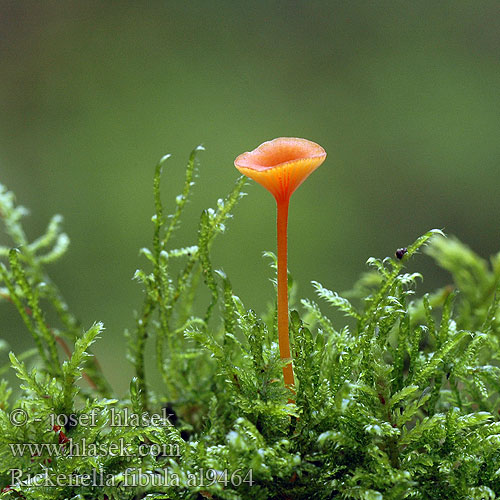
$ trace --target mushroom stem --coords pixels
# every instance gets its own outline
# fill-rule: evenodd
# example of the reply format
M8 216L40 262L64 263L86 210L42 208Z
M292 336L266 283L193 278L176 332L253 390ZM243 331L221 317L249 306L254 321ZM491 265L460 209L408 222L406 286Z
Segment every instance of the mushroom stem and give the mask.
M278 321L278 335L280 354L281 359L290 361L283 367L284 383L293 393L294 379L293 369L290 351L289 332L288 301L287 251L287 228L288 218L289 198L282 201L277 201L277 269Z

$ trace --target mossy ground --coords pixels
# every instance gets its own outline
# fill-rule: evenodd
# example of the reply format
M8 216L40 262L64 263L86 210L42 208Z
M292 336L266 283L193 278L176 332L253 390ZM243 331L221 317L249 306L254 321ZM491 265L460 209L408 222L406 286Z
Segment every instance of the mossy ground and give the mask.
M0 386L0 472L1 498L51 499L364 499L493 499L500 495L499 347L500 325L497 318L499 303L500 253L487 263L459 241L434 230L417 239L402 256L368 260L370 268L344 297L314 282L320 302L346 314L345 326L312 300L291 301L290 326L297 386L294 404L288 402L290 394L282 385L274 305L263 316L247 309L232 287L229 277L211 264L210 249L214 238L224 231L245 182L238 178L233 192L202 213L197 234L184 248L171 248L170 243L193 187L197 149L188 160L185 183L172 215L165 215L159 187L166 156L157 166L154 178L153 247L141 249L147 266L134 274L144 291L144 300L136 315L134 328L127 332L129 360L136 371L126 398L115 395L90 350L103 328L99 322L84 330L47 274L46 267L69 247L58 216L53 219L44 235L29 243L21 224L25 211L4 187L0 192L0 216L13 248L0 247L1 307L16 307L33 339L33 350L10 355L10 361L2 370L14 369L23 384L12 388L4 381ZM453 276L454 285L420 297L416 290L420 274L405 272L405 264L422 248ZM113 425L113 414L143 416L127 426ZM193 305L204 288L209 292L208 304L199 315ZM153 391L149 378L151 362L161 381L161 389ZM148 344L154 345L154 358L145 355ZM13 469L20 471L13 485ZM48 325L48 314L58 320ZM290 277L291 299L295 289Z

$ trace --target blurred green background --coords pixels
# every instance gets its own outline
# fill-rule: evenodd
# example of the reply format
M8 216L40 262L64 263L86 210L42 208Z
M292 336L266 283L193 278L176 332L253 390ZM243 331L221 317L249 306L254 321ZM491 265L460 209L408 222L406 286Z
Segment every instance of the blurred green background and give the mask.
M26 223L31 238L38 237L53 213L63 213L72 244L64 259L51 266L52 275L85 327L100 319L108 328L95 350L117 390L125 391L131 371L124 357L123 329L133 325L133 309L140 308L141 287L131 279L136 267L148 265L137 249L151 244L152 177L156 161L167 152L173 155L164 174L163 195L168 208L181 188L185 162L193 146L204 143L196 191L175 244L191 243L200 212L228 192L238 175L232 164L236 155L276 136L302 136L320 143L328 152L327 162L293 195L290 217L289 267L300 284L299 295L312 296L311 279L319 280L327 287L340 291L350 288L370 256L386 256L434 226L457 235L485 257L499 250L500 66L500 14L498 1L251 1L54 1L0 0L0 178L32 212ZM275 211L273 198L253 182L237 208L228 232L213 246L214 266L225 269L245 304L262 312L273 296L268 265L261 251L275 249ZM1 334L16 351L32 344L11 304L1 302ZM448 277L422 255L412 265L426 274L423 289L445 284Z

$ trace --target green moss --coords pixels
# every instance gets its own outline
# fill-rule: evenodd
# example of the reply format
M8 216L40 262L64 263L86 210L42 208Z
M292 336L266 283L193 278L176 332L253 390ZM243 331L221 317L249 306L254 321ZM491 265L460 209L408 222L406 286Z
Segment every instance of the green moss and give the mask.
M21 225L24 210L4 187L0 191L0 214L13 248L0 247L1 296L5 307L16 307L33 339L34 349L11 357L1 371L13 368L23 383L19 388L0 383L0 470L1 498L52 499L361 499L492 499L500 495L499 346L500 325L498 321L500 256L493 257L490 265L457 240L434 229L416 240L402 258L368 259L370 268L348 294L349 300L315 282L318 299L348 316L347 326L333 322L317 303L305 299L289 314L296 382L296 403L288 403L289 392L282 385L274 306L264 317L247 308L233 290L228 276L211 264L210 249L215 236L223 232L245 181L238 179L232 192L202 213L195 239L184 248L172 248L170 244L193 185L198 147L191 155L186 170L185 183L172 215L165 215L159 187L165 156L156 167L154 182L153 246L142 250L146 266L134 275L144 291L144 300L128 338L128 358L136 371L127 398L116 398L90 351L103 328L99 322L83 332L44 267L62 254L69 244L56 216L44 235L30 244ZM426 251L454 277L456 290L447 288L419 297L415 290L420 274L405 272L405 263L427 244ZM149 378L156 372L162 381L161 389L153 391ZM148 344L154 345L153 356L145 355Z

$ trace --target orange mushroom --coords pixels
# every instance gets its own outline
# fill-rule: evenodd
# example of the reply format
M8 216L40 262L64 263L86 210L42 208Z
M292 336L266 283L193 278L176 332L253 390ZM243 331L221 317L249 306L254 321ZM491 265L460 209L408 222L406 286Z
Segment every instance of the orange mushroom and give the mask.
M291 195L310 174L323 163L326 157L326 152L322 147L315 143L305 139L284 137L265 142L252 151L243 153L237 157L234 163L237 169L243 174L255 180L271 192L277 202L277 237L278 277L277 281L278 295L278 333L280 354L281 360L290 360L283 368L285 386L293 392L294 382L294 377L290 351L289 334L288 300L287 259L287 230L289 199Z

